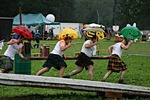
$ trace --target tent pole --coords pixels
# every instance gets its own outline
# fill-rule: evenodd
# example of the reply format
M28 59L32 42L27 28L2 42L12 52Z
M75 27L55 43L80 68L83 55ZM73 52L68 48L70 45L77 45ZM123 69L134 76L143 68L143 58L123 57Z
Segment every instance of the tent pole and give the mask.
M45 25L43 25L43 41L44 39L45 35L44 37L45 33L44 35L45 31Z
M20 25L22 25L22 14L21 13L22 11L21 4L22 6L21 2L22 4L21 0L19 0L19 13L20 21Z

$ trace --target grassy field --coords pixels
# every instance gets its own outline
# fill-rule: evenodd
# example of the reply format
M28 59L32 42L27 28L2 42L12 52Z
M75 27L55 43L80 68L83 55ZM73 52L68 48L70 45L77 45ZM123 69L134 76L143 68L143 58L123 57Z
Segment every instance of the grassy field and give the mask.
M47 89L41 88L21 87L4 86L0 86L0 100L31 100L29 99L36 100L76 100L81 98L84 100L103 100L104 98L97 96L96 93L90 92L69 91L63 90ZM126 56L129 54L150 54L150 43L146 42L140 42L138 43L133 43L131 47L128 51L123 51L123 53L122 60L126 62L128 66L128 70L124 78L127 83L133 85L141 86L150 87L150 82L149 78L150 76L149 72L150 68L150 56L138 56L134 55L130 56ZM94 69L95 67L94 74L94 80L96 81L100 81L103 77L106 72L108 60L93 60L94 62ZM78 52L80 52L84 39L77 39L73 40L71 48L68 49L65 53L66 56L72 56L76 55L73 53ZM99 41L99 44L96 49L100 51L100 55L107 55L108 47L109 46L113 44L114 44L113 40L107 41L109 40L101 40L103 41ZM40 60L36 61L32 61L32 74L35 75L37 71L38 71L42 68L42 64L46 61L43 60L39 61ZM75 60L69 61L65 60L68 66L65 71L65 75L67 74L76 68L75 63L74 65ZM72 77L74 79L78 79L89 80L89 78L88 74L86 70L83 70L83 72L79 74ZM57 40L45 40L41 41L40 41L42 45L44 44L50 46L50 50L52 50L56 44ZM108 79L107 81L110 82L117 83L120 75L120 73L113 73ZM56 69L52 68L49 72L43 74L43 76L58 77L58 72ZM41 49L37 48L31 49L32 54L33 53L39 53ZM149 100L150 98L146 98L134 97L133 100ZM7 45L5 45L0 53L3 54L7 47ZM121 100L128 100L130 99L124 98ZM36 43L32 40L32 44ZM106 99L109 100L113 100L111 99Z

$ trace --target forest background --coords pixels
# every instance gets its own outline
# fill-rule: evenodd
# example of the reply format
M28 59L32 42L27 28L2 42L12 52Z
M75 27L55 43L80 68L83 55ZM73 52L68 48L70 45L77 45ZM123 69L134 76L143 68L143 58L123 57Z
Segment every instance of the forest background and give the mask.
M0 5L1 3L0 10L0 17L12 17L16 16L19 12L19 6L22 8L21 12L25 14L32 13L41 13L45 16L48 14L54 14L57 22L64 22L79 23L83 23L87 24L92 23L96 23L105 25L107 27L112 27L112 25L119 25L121 29L122 28L127 24L132 24L135 22L140 30L149 30L150 28L150 5L150 0L0 0Z

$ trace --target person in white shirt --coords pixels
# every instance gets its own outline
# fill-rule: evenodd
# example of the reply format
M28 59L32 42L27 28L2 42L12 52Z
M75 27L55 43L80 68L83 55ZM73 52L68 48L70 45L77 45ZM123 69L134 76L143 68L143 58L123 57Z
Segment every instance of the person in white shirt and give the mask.
M37 77L38 76L44 73L49 71L51 68L52 67L57 68L55 69L59 70L59 77L62 77L64 73L64 71L67 66L67 65L64 60L63 58L64 52L64 51L70 47L71 47L71 44L72 38L68 36L67 36L63 39L65 40L62 40L58 41L53 50L49 55L47 61L43 64L43 68L36 73Z
M125 38L122 42L119 42L109 47L110 60L109 58L109 60L107 69L108 71L105 75L101 81L103 82L107 81L106 80L109 76L110 74L111 76L112 72L116 72L120 73L118 72L122 71L120 78L118 82L118 83L125 84L124 80L123 79L125 75L127 69L127 65L121 60L122 50L125 49L123 50L128 50L131 45L132 44L130 40Z
M0 50L2 50L2 48L4 45L4 39L0 41Z
M1 58L1 61L0 66L3 70L0 71L3 73L8 73L13 70L13 65L14 57L16 53L19 53L19 55L22 59L27 60L29 59L27 58L25 58L22 53L22 50L23 44L22 44L24 37L19 35L18 34L18 38L16 39L11 39L11 40L7 42L8 47L5 52L4 55L5 56Z
M98 39L96 35L94 35L90 40L86 40L83 45L80 53L77 58L77 61L74 63L78 66L77 69L73 70L72 72L65 76L62 77L66 78L70 78L70 77L79 73L83 71L82 70L84 69L85 66L85 69L89 71L90 80L93 80L93 75L94 69L93 64L94 66L93 60L92 62L91 58L93 55L94 50L95 52L95 47L98 43Z

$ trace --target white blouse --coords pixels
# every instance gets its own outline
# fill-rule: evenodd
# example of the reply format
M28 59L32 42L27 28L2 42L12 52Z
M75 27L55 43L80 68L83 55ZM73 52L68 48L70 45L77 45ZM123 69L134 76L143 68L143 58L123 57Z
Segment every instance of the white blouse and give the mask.
M82 47L81 52L85 53L88 57L92 57L94 52L95 50L96 52L95 48L96 50L95 46L89 48L85 48L86 43L87 44L89 44L93 41L90 40L86 40L88 41L85 41Z
M122 52L121 44L123 43L116 43L113 47L113 49L112 54L116 54L117 55L121 58Z
M61 42L65 40L60 40L62 41L58 41L53 50L51 53L52 54L56 54L61 56L62 57L64 53L65 52L61 50L60 45Z
M15 54L20 50L18 49L21 49L23 45L22 43L19 44L15 43L11 45L8 45L8 47L4 54L4 55L10 57L13 61L14 59Z

